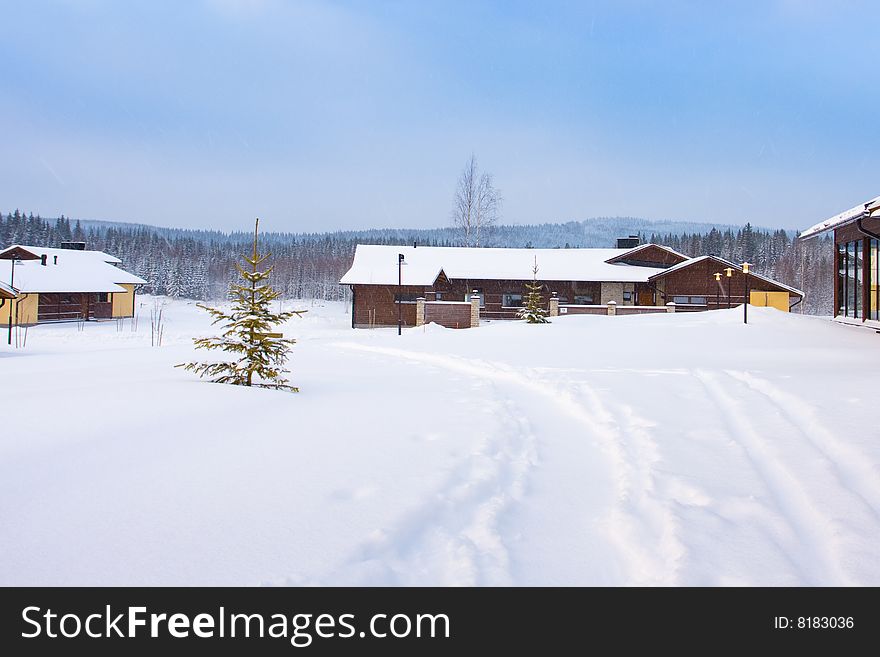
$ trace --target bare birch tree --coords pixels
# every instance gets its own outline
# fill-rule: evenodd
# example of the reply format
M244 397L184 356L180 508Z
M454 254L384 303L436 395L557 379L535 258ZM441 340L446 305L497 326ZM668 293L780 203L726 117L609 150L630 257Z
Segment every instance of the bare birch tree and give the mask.
M475 155L471 155L459 177L453 203L452 218L453 226L460 231L464 245L480 247L481 240L486 238L488 233L497 222L501 212L502 197L494 186L492 174L480 173Z

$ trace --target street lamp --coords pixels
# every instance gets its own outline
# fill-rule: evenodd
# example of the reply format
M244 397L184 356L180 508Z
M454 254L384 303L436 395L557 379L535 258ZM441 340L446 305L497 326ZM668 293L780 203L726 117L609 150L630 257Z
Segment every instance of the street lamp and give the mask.
M731 281L733 270L733 268L729 267L725 268L726 276L728 279L728 295L727 293L728 301L728 309L732 308L731 307Z
M717 284L716 289L716 309L720 308L719 307L719 298L721 286L721 279L722 275L720 272L716 272L714 275Z
M400 253L398 255L398 297L397 301L398 305L398 335L402 335L402 267L405 263L404 258L404 254Z
M744 309L744 324L747 324L747 310L749 303L750 290L749 289L749 283L750 263L744 262L742 265L742 271L744 275L744 283L745 295L743 307Z

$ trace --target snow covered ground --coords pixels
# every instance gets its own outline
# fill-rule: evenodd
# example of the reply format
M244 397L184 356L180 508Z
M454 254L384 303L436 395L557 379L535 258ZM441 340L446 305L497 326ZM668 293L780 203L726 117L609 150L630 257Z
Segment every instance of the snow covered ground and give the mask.
M880 433L876 395L880 358L880 337L871 331L755 307L745 327L739 311L617 317L563 317L546 326L496 322L474 330L425 329L352 331L343 305L304 302L310 313L284 327L288 337L298 337L291 364L298 394L208 384L171 365L196 357L189 338L210 332L206 315L188 301L167 302L164 346L150 347L149 298L142 299L137 332L115 323L31 327L26 349L0 348L0 396L4 417L0 434L0 585L228 585L375 584L508 585L880 585Z

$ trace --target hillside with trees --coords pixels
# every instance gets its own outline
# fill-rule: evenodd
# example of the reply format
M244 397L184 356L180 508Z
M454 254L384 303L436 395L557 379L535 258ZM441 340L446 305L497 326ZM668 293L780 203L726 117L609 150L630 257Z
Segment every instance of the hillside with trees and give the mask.
M754 264L756 270L807 292L802 311L811 314L829 314L832 306L833 246L829 237L799 242L791 231L701 223L653 222L640 218L616 217L558 223L496 226L482 244L490 246L551 248L611 247L617 237L636 234L649 241L668 245L690 256L715 254L738 263L746 260ZM168 228L123 223L74 220L64 217L49 219L16 210L0 217L0 245L23 244L57 246L64 241L85 241L88 248L106 251L122 259L126 269L150 281L144 292L203 300L223 299L235 277L234 265L239 253L254 239L250 233ZM460 233L452 227L435 229L380 229L318 233L263 233L264 248L272 253L274 287L286 298L313 298L329 300L348 300L349 290L337 283L351 263L356 244L417 244L425 246L460 246Z

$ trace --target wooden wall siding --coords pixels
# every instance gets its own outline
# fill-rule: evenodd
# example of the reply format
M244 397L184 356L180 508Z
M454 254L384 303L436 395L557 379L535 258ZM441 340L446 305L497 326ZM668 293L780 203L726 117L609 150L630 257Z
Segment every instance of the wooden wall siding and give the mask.
M731 278L727 278L721 264L711 260L704 260L686 268L665 275L658 286L659 296L663 305L674 300L674 296L706 296L708 307L715 308L716 291L719 293L719 307L726 308L729 290L731 305L742 304L745 298L745 275L738 269L734 269ZM768 291L784 291L784 288L750 275L749 280L749 288L753 290ZM722 272L721 288L715 280L714 272Z
M459 303L437 302L426 302L425 307L425 323L435 323L448 328L470 328L471 324L471 304L464 302Z
M486 280L482 279L466 280L458 279L450 280L442 277L431 287L402 286L403 293L422 295L428 301L466 301L475 289L481 290L485 302L480 311L480 317L488 319L516 319L519 308L502 306L502 299L505 294L520 294L525 298L528 293L523 280ZM354 285L353 303L353 326L358 328L374 326L393 326L397 324L397 309L394 300L399 287L379 285ZM549 310L549 300L554 291L562 304L572 304L576 296L591 295L595 304L600 302L602 285L598 282L566 281L542 282L542 307ZM613 299L620 305L634 305L646 301L653 304L654 292L652 287L644 283L627 283L624 288L633 292L632 300L625 303L621 297ZM404 326L415 326L415 303L402 303Z
M395 296L398 292L398 286L356 285L353 301L353 326L358 327L383 326L396 326L398 321L398 312ZM415 301L401 304L402 317L404 326L414 326L416 317L416 305ZM402 286L403 295L413 294L417 296L425 296L426 288L419 286Z
M668 267L685 261L687 258L670 252L656 245L651 245L635 253L630 257L622 258L619 256L610 261L615 262L624 263L636 266L647 266Z
M67 321L85 319L109 319L112 315L112 306L108 295L103 295L108 301L97 301L98 295L83 293L62 293L58 294L40 293L38 303L38 322L51 321Z
M837 244L860 240L868 237L859 231L855 222L834 230L835 244ZM880 234L880 219L874 219L871 218L863 220L863 227L869 231Z

